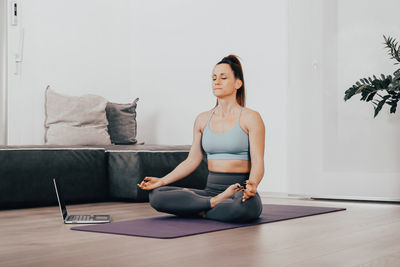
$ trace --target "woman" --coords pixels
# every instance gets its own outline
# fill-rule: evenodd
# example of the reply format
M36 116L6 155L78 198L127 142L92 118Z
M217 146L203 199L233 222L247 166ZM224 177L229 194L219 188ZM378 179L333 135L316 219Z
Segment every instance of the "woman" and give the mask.
M259 113L245 107L245 88L241 63L235 55L229 55L216 64L213 70L212 77L213 94L217 97L217 104L213 109L199 114L195 121L193 142L188 157L171 172L162 178L146 177L138 186L144 190L152 190L149 195L150 205L158 211L187 217L196 216L220 221L241 222L252 220L258 218L262 211L262 203L256 189L264 174L265 126ZM203 149L207 154L209 174L206 188L202 190L170 186L166 186L189 175L198 167L203 157Z

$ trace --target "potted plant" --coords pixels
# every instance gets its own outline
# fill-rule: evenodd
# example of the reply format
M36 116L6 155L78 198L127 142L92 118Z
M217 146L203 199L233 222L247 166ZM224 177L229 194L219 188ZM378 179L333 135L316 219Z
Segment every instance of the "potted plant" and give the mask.
M395 113L398 102L400 98L400 69L398 69L391 75L386 75L382 74L377 78L374 74L373 77L363 78L347 90L345 92L344 100L346 101L356 94L361 94L362 96L360 100L368 102L372 101L375 110L374 117L375 118L385 103L391 106L390 113ZM387 38L384 34L385 48L389 49L388 53L392 59L396 60L395 65L400 64L400 53L398 44L395 39L391 37Z

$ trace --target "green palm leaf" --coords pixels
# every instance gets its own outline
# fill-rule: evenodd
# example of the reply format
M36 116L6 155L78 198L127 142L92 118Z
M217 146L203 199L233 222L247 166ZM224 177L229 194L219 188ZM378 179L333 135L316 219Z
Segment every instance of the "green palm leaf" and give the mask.
M374 118L378 115L385 103L386 104L391 106L390 113L395 113L400 96L400 69L398 69L391 75L387 75L381 74L379 78L374 75L372 77L362 78L349 88L345 92L344 100L346 101L355 95L361 94L361 101L371 102L374 107ZM389 51L388 52L392 59L396 59L395 65L400 63L400 48L395 39L391 37L387 37L384 35L385 44ZM379 94L378 92L387 94L383 95ZM373 98L378 96L380 100Z

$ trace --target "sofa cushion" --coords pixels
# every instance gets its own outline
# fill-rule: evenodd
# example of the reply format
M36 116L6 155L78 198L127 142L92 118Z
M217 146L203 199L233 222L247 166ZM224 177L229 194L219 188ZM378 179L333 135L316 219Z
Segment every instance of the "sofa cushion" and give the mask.
M11 208L23 208L40 206L57 205L57 200L52 179L56 178L58 182L63 189L66 204L105 201L109 199L109 193L107 173L107 163L104 148L86 147L73 147L29 146L19 147L16 146L12 147L0 147L0 160L1 164L0 173L0 209Z
M108 123L108 132L110 136L112 144L134 144L137 142L136 137L137 133L136 110L138 98L136 98L133 103L127 104L120 104L116 103L108 102L106 108L106 112Z
M145 145L121 146L105 147L108 163L108 172L110 187L110 197L114 199L134 201L148 201L148 195L149 191L140 189L137 185L147 176L162 177L175 169L180 163L186 159L190 150L190 145L157 145L147 144ZM196 170L185 178L169 185L176 186L200 189L204 189L207 183L208 169L206 156L204 155L202 161Z
M108 123L105 109L107 104L107 100L100 96L95 95L69 96L57 93L48 86L46 89L45 106L45 143L49 145L109 145L111 142L107 127Z

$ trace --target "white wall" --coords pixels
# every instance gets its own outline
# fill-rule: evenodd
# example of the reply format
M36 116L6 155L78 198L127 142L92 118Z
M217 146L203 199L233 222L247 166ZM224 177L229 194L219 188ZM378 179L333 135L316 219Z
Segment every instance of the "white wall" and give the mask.
M9 110L9 116L8 143L12 145L27 144L42 144L44 136L44 90L48 84L61 93L73 95L92 93L101 95L109 99L130 102L136 94L132 93L130 82L130 48L129 23L129 7L129 1L120 1L120 5L116 5L108 1L55 1L47 0L31 1L20 0L20 17L18 26L9 26L8 74ZM23 61L20 67L20 74L15 76L16 65L13 59L18 52L21 29L24 29Z
M265 158L266 174L261 189L265 191L286 192L286 127L284 118L286 114L287 60L287 3L279 1L139 1L133 7L132 24L132 87L141 90L140 118L138 122L146 131L139 132L139 137L154 143L175 144L188 144L192 142L193 123L197 114L214 106L216 102L211 90L211 73L214 66L222 57L232 53L239 55L243 60L247 99L247 106L260 112L266 125L266 154Z
M43 144L44 100L44 89L49 83L57 91L73 95L89 93L99 94L114 102L130 102L136 97L140 98L138 105L138 139L147 143L168 144L191 144L193 124L197 114L213 107L216 102L211 90L211 72L215 64L226 55L233 53L241 56L244 69L248 107L260 112L266 125L266 153L265 157L266 173L259 191L286 192L287 140L286 134L287 102L287 2L275 0L265 1L192 1L176 0L130 1L126 0L110 1L82 1L20 0L23 12L19 27L9 27L9 58L13 58L17 50L21 26L25 29L24 58L20 75L9 74L9 135L8 144ZM15 69L15 62L9 61L10 70Z
M7 81L7 39L7 16L6 9L7 5L5 0L0 0L0 145L5 145L7 142Z
M399 111L395 114L389 114L389 109L386 105L377 117L373 119L373 105L359 100L361 96L356 96L344 103L344 92L359 79L381 73L390 74L396 69L389 57L383 43L383 34L392 36L399 40L400 36L399 32L398 11L400 4L397 0L371 1L351 0L328 1L308 0L300 1L291 0L289 4L290 15L289 32L289 80L288 107L288 192L295 193L344 198L400 200L400 141L398 137L400 133L400 118Z

